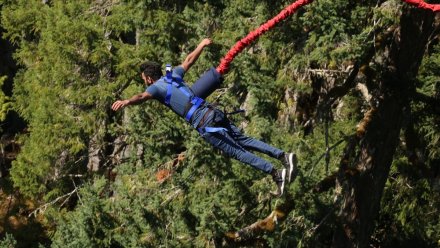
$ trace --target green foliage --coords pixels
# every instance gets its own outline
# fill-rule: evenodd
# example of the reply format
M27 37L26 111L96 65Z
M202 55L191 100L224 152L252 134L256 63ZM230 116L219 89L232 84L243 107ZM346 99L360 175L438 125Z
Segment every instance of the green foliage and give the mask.
M12 234L6 233L4 239L0 240L0 247L5 248L12 248L16 247L17 243L17 242L14 238Z
M382 201L386 203L382 209L381 218L379 223L389 223L389 226L385 228L384 224L378 224L380 225L376 232L376 235L387 242L388 247L404 245L434 247L438 245L440 235L439 231L440 219L437 213L440 206L440 198L439 191L433 187L429 180L415 177L414 167L403 159L395 162L393 169L392 175L387 183Z
M10 110L12 106L12 104L10 101L10 97L6 96L3 92L4 91L0 91L0 107L1 105L0 112L0 122L5 120L7 114ZM6 79L6 77L0 77L0 90L3 84Z
M440 95L440 43L433 47L431 55L426 57L425 57L422 63L421 70L419 77L419 84L417 88L419 92L438 100ZM418 129L426 142L429 153L428 154L430 158L435 159L440 157L440 126L438 121L440 120L438 115L425 115L421 116L417 116L418 124ZM421 105L419 104L414 107L422 112L418 113L426 113L431 108L435 108L434 106L426 107L426 105Z
M53 247L217 247L225 232L237 230L267 216L284 198L262 203L274 186L270 177L223 155L209 146L184 121L158 102L151 102L114 113L109 108L115 99L124 99L144 90L139 79L138 64L146 59L178 65L203 37L211 37L215 43L206 50L184 78L191 84L210 66L214 66L235 42L273 16L292 1L247 1L243 0L219 1L128 1L37 1L2 1L1 23L7 38L17 46L15 57L21 68L14 80L14 94L11 100L0 94L1 114L14 103L13 108L27 121L29 133L20 136L21 150L10 171L14 184L23 194L48 203L78 187L79 191L61 206L62 201L50 206L44 216ZM214 93L210 100L217 99L229 108L246 107L246 114L233 116L237 125L243 124L245 133L288 151L297 153L300 165L299 177L288 189L295 201L295 208L274 232L263 237L271 247L327 247L333 231L334 190L318 194L310 190L325 177L338 170L345 142L331 150L328 166L322 156L328 147L354 133L367 105L359 93L351 91L337 102L330 111L327 145L325 125L318 116L310 116L315 119L313 132L306 136L292 109L298 102L294 96L285 96L290 92L322 95L311 82L307 69L329 69L345 72L348 67L359 60L374 41L373 36L398 23L399 9L396 1L388 1L378 8L377 1L323 1L316 1L263 36L237 57L225 79L226 93ZM394 178L387 183L382 204L383 208L375 237L390 245L397 237L401 243L420 237L423 244L434 244L439 234L438 216L422 215L438 210L438 192L426 178L416 179L404 173L402 167L408 167L404 152L400 150L395 159ZM414 124L427 146L427 165L434 168L439 153L438 116L421 111ZM434 97L438 90L440 47L436 45L423 62L417 87L418 91ZM105 159L103 169L94 174L87 171L90 142L95 138ZM116 138L121 138L125 143L124 157L120 160L112 155ZM171 176L163 182L157 182L156 173L164 169L172 170ZM381 229L394 228L402 232L382 236ZM184 153L186 159L176 164L171 163L179 153ZM414 110L425 110L425 104L413 103ZM279 169L281 162L263 155ZM334 81L340 84L344 77Z

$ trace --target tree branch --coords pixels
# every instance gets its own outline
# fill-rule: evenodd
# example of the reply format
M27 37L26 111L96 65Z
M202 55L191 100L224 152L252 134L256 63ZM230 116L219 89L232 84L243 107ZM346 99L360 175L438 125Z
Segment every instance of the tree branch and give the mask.
M330 90L326 96L326 98L329 100L325 101L325 104L329 106L330 105L338 98L343 96L347 94L349 90L353 88L356 84L355 85L355 80L358 74L359 70L359 63L355 63L355 65L342 85L338 86L335 87Z
M52 201L41 206L36 209L29 214L28 217L31 217L33 214L35 218L38 213L44 213L48 207L67 197L67 199L63 202L65 202L74 194L78 191L78 188L75 188L74 190L69 193L66 194L59 197L58 197Z
M294 206L294 202L291 193L285 192L286 196L286 200L282 204L278 206L265 218L254 223L235 232L229 232L225 234L226 238L229 242L233 242L236 243L248 241L255 238L258 235L265 232L273 232L280 221L283 221L289 213L293 210Z
M162 183L164 182L171 177L173 172L179 167L181 160L182 162L185 158L185 152L183 152L179 154L175 158L157 167L159 167L159 168L156 174L157 181L160 183Z

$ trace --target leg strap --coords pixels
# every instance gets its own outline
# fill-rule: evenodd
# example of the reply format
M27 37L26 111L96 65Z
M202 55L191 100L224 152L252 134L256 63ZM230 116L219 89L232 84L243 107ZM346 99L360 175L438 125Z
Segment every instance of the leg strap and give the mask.
M197 129L200 134L203 135L205 133L212 133L224 131L227 131L227 129L222 127L205 127L203 128L199 128Z

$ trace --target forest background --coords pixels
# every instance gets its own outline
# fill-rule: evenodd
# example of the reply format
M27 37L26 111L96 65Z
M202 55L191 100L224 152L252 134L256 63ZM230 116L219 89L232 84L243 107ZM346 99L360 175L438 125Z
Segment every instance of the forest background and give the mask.
M282 10L290 1L201 0L197 1L165 0L88 0L0 0L0 86L1 153L0 166L0 247L219 247L223 246L276 247L438 247L440 243L440 16L428 10L417 9L397 0L352 1L334 0L316 0L261 37L235 59L221 89L217 90L209 99L230 111L243 108L246 113L230 116L246 133L298 155L300 170L296 181L289 185L283 198L271 198L269 192L274 189L270 177L223 155L205 144L198 133L158 102L151 102L115 113L110 110L111 102L144 90L137 68L142 61L151 60L178 65L204 37L211 37L215 44L207 48L186 76L186 81L192 83L209 67L218 65L221 58L235 42ZM279 162L267 158L280 168Z

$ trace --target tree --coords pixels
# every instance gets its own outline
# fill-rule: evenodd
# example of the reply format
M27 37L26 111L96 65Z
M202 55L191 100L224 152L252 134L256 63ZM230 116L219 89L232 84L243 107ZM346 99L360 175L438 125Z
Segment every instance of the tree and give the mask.
M177 65L205 35L212 37L216 44L205 52L185 78L191 84L208 66L214 66L234 42L276 14L291 1L158 1L2 1L1 17L5 35L17 48L14 56L22 68L14 78L13 107L29 124L29 133L21 135L22 149L11 171L14 185L24 194L38 200L43 224L53 235L52 246L129 247L250 245L316 247L364 247L377 242L392 247L413 243L420 246L435 247L440 228L435 214L439 208L438 174L440 130L438 126L439 66L438 21L432 12L402 5L400 1L315 1L263 36L237 57L225 79L224 88L214 93L208 100L218 101L229 109L244 108L246 114L231 116L247 133L298 154L301 170L296 181L287 188L285 198L275 199L268 197L272 184L270 178L220 154L204 144L198 134L172 113L156 102L130 108L121 113L110 112L110 102L144 90L138 82L137 65L146 59ZM272 226L258 233L246 232L269 222Z
M405 112L411 111L409 105L411 95L416 94L414 82L428 43L435 28L433 13L427 11L414 9L404 9L400 21L400 27L395 30L396 35L385 44L385 54L389 54L380 65L383 69L377 78L377 106L371 109L362 130L358 130L359 151L353 153L353 165L343 165L337 180L337 186L342 188L340 216L340 226L334 237L334 245L338 247L348 246L361 247L367 247L370 242L370 238L374 228L376 218L379 212L382 193L389 174L395 152L399 142L399 136L404 120ZM357 170L356 174L348 176L343 171L350 168Z

